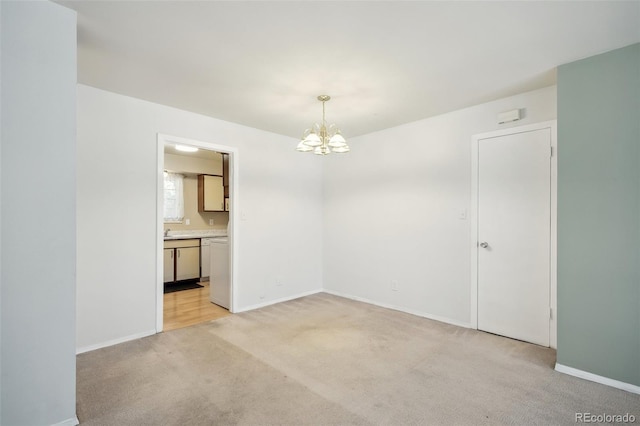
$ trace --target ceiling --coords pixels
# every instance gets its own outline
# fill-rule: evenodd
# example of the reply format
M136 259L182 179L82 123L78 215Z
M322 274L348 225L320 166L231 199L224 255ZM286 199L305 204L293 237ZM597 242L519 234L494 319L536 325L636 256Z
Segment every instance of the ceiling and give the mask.
M199 149L194 152L187 152L176 149L176 144L164 144L164 153L174 155L188 157L192 157L205 159L210 160L217 159L219 154L218 152L204 149Z
M80 83L297 138L306 127L321 119L321 105L315 96L328 93L333 99L326 105L328 121L337 123L346 137L360 135L556 83L556 66L640 41L640 1L593 1L526 2L326 1L61 1L56 2L78 11L78 79Z

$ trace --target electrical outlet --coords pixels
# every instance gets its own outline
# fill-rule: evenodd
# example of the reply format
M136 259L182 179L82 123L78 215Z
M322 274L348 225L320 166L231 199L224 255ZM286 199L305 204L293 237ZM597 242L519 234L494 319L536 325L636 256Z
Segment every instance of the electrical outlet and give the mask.
M186 218L188 219L185 219L185 225L190 225L190 219Z
M276 278L275 283L275 285L279 287L283 285L282 280L281 278Z
M212 226L214 225L214 219L209 219L209 225Z
M272 284L271 283L271 277L265 277L263 281L262 282L261 288L258 293L261 300L265 299L267 293Z
M399 289L398 281L396 280L392 280L391 283L391 290L394 291L398 291Z

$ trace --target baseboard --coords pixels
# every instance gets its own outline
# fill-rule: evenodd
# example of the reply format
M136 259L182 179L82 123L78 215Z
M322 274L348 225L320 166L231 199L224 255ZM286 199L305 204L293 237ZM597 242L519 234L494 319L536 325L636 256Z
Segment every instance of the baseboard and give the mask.
M636 394L640 394L640 386L638 386L624 382L598 375L556 363L555 368L556 371L573 376L605 385L623 390Z
M322 288L310 291L301 293L283 298L272 300L265 302L257 304L239 308L234 311L234 313L237 313L249 311L261 308L275 304L292 300L311 295L323 292Z
M74 426L79 425L79 421L76 415L75 417L67 419L63 421L54 424L51 426Z
M345 298L370 304L377 306L402 312L445 323L465 328L470 328L470 324L435 315L430 314L423 312L389 304L379 302L364 298L330 290L324 289L323 291L326 293Z
M134 340L156 334L156 329L147 331L104 342L79 348L76 349L76 354L79 354L111 346L129 341Z

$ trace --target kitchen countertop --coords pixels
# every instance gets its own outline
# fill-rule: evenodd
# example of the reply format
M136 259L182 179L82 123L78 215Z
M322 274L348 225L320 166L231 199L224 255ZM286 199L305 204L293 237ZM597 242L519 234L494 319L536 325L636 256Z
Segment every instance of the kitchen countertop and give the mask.
M227 237L227 231L223 229L217 229L215 230L205 230L173 231L169 231L168 235L163 237L165 241L171 240L192 239L200 238L204 238Z

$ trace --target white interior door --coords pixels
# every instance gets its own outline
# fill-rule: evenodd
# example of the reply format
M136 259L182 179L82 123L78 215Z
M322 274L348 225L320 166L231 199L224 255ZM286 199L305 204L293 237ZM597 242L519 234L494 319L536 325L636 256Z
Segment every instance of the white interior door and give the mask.
M478 235L477 292L477 329L546 346L550 344L550 266L551 244L551 129L546 128L478 140L478 188L477 225Z

